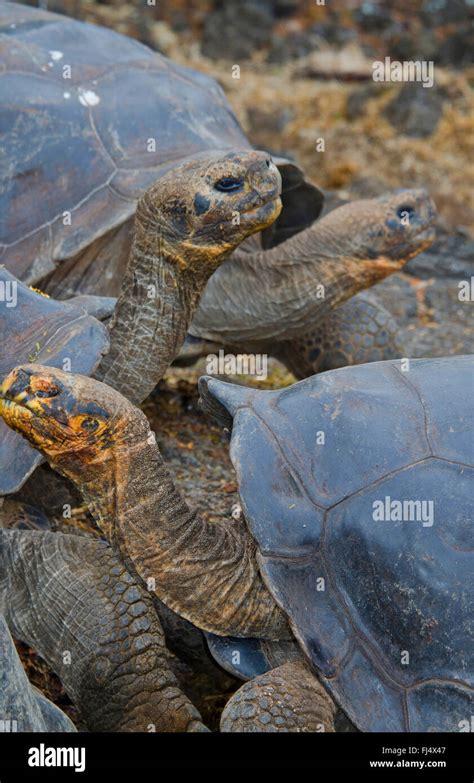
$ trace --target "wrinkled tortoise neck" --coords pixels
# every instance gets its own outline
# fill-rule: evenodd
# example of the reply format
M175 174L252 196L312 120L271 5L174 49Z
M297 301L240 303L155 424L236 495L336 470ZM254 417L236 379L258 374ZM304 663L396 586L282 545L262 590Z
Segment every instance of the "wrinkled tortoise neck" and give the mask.
M376 278L360 262L356 240L344 231L336 229L329 215L266 253L269 262L276 267L280 264L294 263L294 283L297 288L302 264L311 265L315 285L324 286L324 296L317 300L317 315L321 320L334 308L362 289L376 283ZM308 307L314 306L314 300L312 295L307 303ZM300 301L300 305L304 310L304 301Z
M203 290L210 276L231 249L221 248L213 257L205 247L201 250L185 242L155 221L153 225L137 216L134 239L127 268L110 327L110 348L97 369L95 377L111 386L136 404L144 400L161 379L183 344L189 326Z
M240 325L247 343L261 350L268 349L267 341L290 338L306 331L309 323L313 327L320 323L338 306L356 294L380 281L403 265L404 259L398 265L388 264L383 255L371 257L361 243L360 233L355 226L353 236L342 225L336 231L335 220L331 213L312 226L269 250L247 253L237 250L232 262L238 271L239 290L226 292L218 277L215 287L224 303L223 307L229 307L229 299L234 298L234 312L239 312L245 302L244 313L250 308L262 315L252 329L245 317ZM262 312L261 289L255 285L255 280L262 280L261 287L268 287L267 300L275 302L273 308L268 305ZM229 329L225 336L233 337ZM199 327L202 322L198 313Z
M273 639L287 638L291 636L286 619L263 583L257 563L255 544L243 522L233 521L214 524L207 521L189 507L174 484L144 418L137 416L137 420L129 423L129 430L134 434L111 446L107 457L101 460L100 470L79 472L73 476L99 526L112 544L117 547L126 563L167 606L202 629L221 635L252 636Z

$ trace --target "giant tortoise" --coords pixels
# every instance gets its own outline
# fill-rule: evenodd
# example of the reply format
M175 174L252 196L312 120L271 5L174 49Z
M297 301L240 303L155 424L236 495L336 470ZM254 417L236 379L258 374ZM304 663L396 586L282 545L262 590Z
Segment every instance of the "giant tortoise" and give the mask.
M239 248L208 281L190 328L180 359L182 363L225 347L230 351L257 352L276 356L299 378L336 367L398 357L404 355L395 320L370 289L346 299L358 289L366 288L364 259L384 259L395 262L391 271L396 272L396 260L401 266L432 244L435 234L436 209L427 191L419 190L399 190L376 198L357 200L335 208L307 230L268 250Z
M280 391L257 391L205 377L200 383L204 407L232 434L230 453L237 475L245 519L211 524L189 507L174 484L152 438L146 417L120 394L96 380L37 365L24 365L11 372L0 388L0 412L6 422L42 451L52 466L77 484L104 534L119 549L126 563L168 607L200 628L219 637L233 636L235 656L246 639L278 642L296 640L305 656L287 661L247 683L226 708L225 728L286 730L296 723L298 731L331 724L331 707L322 685L362 731L456 731L472 710L472 542L474 447L472 405L473 357L459 356L449 358L375 363L325 372Z
M133 238L133 213L142 192L179 163L221 150L248 149L250 145L218 84L209 77L172 62L139 43L106 29L16 4L4 3L0 11L0 51L5 65L0 77L0 91L5 127L0 149L7 174L0 196L0 259L20 280L40 285L49 293L62 299L79 293L118 296ZM248 333L289 364L299 375L345 362L361 362L398 355L397 328L386 309L372 297L362 296L333 313L334 305L377 280L361 280L351 263L365 250L373 258L379 251L383 233L391 235L391 256L397 237L400 241L399 260L420 251L432 238L433 207L427 196L408 193L362 212L355 207L345 211L332 227L334 242L326 231L303 232L319 214L323 200L319 190L307 182L295 164L278 159L282 182L282 211L277 221L262 232L256 251L240 263L240 273L228 267L211 288L192 330L193 337L248 344ZM354 284L342 291L337 274L321 304L320 291L325 282L324 264L337 262ZM209 350L208 344L188 344L187 357ZM256 289L252 278L261 265L263 272ZM196 193L196 209L205 209L202 194ZM288 245L284 240L302 231L299 241ZM251 297L243 280L250 269ZM228 313L225 297L235 287ZM268 250L275 245L281 245L276 255ZM378 222L385 208L383 227Z
M146 189L181 163L218 152L252 149L219 85L212 78L171 61L138 42L110 30L23 5L5 2L0 7L0 98L3 121L0 155L6 174L0 193L0 261L24 282L40 285L60 299L79 293L118 295L128 259L137 201ZM284 238L311 224L320 212L323 197L318 189L306 182L297 166L283 159L280 163L284 209L274 229L267 228L272 237ZM205 202L196 192L197 208L205 209Z
M229 253L245 238L271 224L280 211L280 174L266 154L252 150L203 157L183 163L163 176L140 197L135 218L135 237L130 253L130 259L108 333L100 322L85 312L79 297L73 304L55 302L27 289L6 270L0 270L0 370L4 373L21 362L35 359L70 370L93 373L138 403L151 392L180 348L208 278ZM13 441L3 425L0 434L0 493L12 492L18 488L38 463L39 455ZM238 225L232 220L236 211L239 215Z

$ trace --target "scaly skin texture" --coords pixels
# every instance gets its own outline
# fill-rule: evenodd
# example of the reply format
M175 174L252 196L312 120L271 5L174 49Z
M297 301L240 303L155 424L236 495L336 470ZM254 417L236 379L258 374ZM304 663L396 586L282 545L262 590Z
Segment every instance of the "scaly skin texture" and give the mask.
M299 379L340 367L398 358L404 355L404 350L399 336L400 328L390 312L381 304L372 292L364 291L348 300L329 313L322 323L307 330L305 334L292 340L275 342L269 347L264 345L262 350L269 353L279 360ZM244 345L239 346L225 345L197 338L188 338L180 354L177 364L181 366L188 366L204 356L217 353L223 348L226 353L248 353L250 349Z
M114 387L135 403L141 402L154 388L181 347L207 281L223 260L248 236L267 227L277 218L281 208L280 194L281 178L276 167L264 152L245 151L224 156L197 160L175 169L150 188L138 202L135 220L135 235L126 272L110 328L110 348L95 373L95 377ZM230 179L239 185L233 190L223 193L215 185Z
M227 345L238 345L241 350L279 355L282 340L294 352L302 351L300 340L320 329L335 308L360 291L373 285L402 268L405 263L431 244L434 238L435 205L424 190L407 190L388 194L378 198L355 201L335 209L309 228L270 250L249 253L238 250L209 281L190 329L190 334ZM336 339L347 340L347 335L339 333Z
M340 367L396 358L403 356L403 349L398 337L399 327L393 317L374 295L364 292L338 306L318 327L311 329L303 336L279 343L274 346L273 354L286 365L291 372L299 379Z
M249 681L238 690L227 703L222 714L220 726L222 732L334 732L335 706L323 687L309 670L305 663L295 661L284 664Z
M153 595L153 605L165 635L167 649L171 652L169 663L181 689L200 710L206 708L205 699L211 693L222 693L229 689L229 678L226 672L214 661L209 652L202 632L186 620L175 613ZM0 497L0 528L49 532L54 529L50 519L36 507L13 499ZM91 535L89 531L67 527L60 532L77 535ZM47 466L43 466L46 475L59 481L65 480ZM84 560L83 568L86 574L90 566ZM139 581L134 575L134 583L139 585ZM51 490L51 485L47 485L47 492Z
M70 478L80 489L91 512L110 542L117 546L126 564L138 574L167 606L202 629L222 635L247 636L274 639L289 638L291 634L285 617L264 584L256 559L256 546L243 521L234 520L217 524L209 523L188 506L175 487L155 442L144 414L113 389L90 378L36 365L25 365L11 372L0 387L0 413L8 425L20 432L47 458L53 468Z
M163 634L150 594L138 585L109 545L103 541L59 533L1 529L0 534L0 605L13 635L36 649L60 678L69 696L79 709L88 729L94 731L205 731L199 713L180 689L171 666L171 655L166 648Z

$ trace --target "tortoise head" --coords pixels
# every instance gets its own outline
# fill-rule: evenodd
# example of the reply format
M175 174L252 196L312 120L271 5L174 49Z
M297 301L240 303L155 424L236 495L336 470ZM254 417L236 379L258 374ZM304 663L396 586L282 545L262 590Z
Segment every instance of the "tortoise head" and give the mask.
M32 364L24 364L11 371L0 386L0 413L7 425L21 434L46 457L52 466L80 484L88 478L88 473L96 475L106 463L112 447L118 448L122 445L126 448L142 434L145 438L149 433L147 418L123 396L105 384L86 376L68 373L55 368Z
M358 200L345 205L326 216L325 221L336 220L338 234L342 231L354 257L364 259L381 259L395 266L401 266L431 244L435 237L436 208L429 194L423 189L406 189L385 194L377 198Z
M281 175L267 153L249 150L193 160L173 169L147 190L138 203L136 217L136 238L147 254L163 250L183 268L201 265L213 267L221 263L223 253L230 252L248 236L269 226L278 216L281 210Z

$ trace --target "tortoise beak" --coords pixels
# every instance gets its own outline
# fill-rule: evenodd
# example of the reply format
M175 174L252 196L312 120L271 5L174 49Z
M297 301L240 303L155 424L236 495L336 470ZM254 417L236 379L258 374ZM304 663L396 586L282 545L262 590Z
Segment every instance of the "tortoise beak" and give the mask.
M40 400L36 398L34 393L31 389L31 383L33 371L26 368L20 367L11 371L2 382L0 386L0 414L8 423L12 420L17 420L23 418L30 418L33 416L45 415Z
M270 157L266 156L263 160L258 160L249 170L249 181L252 187L259 195L262 201L271 201L278 198L281 194L282 188L282 179L278 169Z
M415 235L414 240L413 248L411 252L407 252L407 244L403 241L398 245L392 248L390 252L391 260L399 262L399 266L403 266L410 259L429 247L434 241L436 237L436 226L432 223L428 225L420 228L419 232Z
M18 402L22 402L27 396L30 383L30 374L22 368L17 368L9 373L0 386L0 399Z
M27 395L26 389L28 385L26 373L16 369L9 373L0 386L0 415L10 427L17 428L19 422L32 415L25 407L23 403Z
M384 256L370 261L369 266L376 273L377 277L379 274L383 277L387 276L392 273L401 269L405 262L405 259L394 259Z

